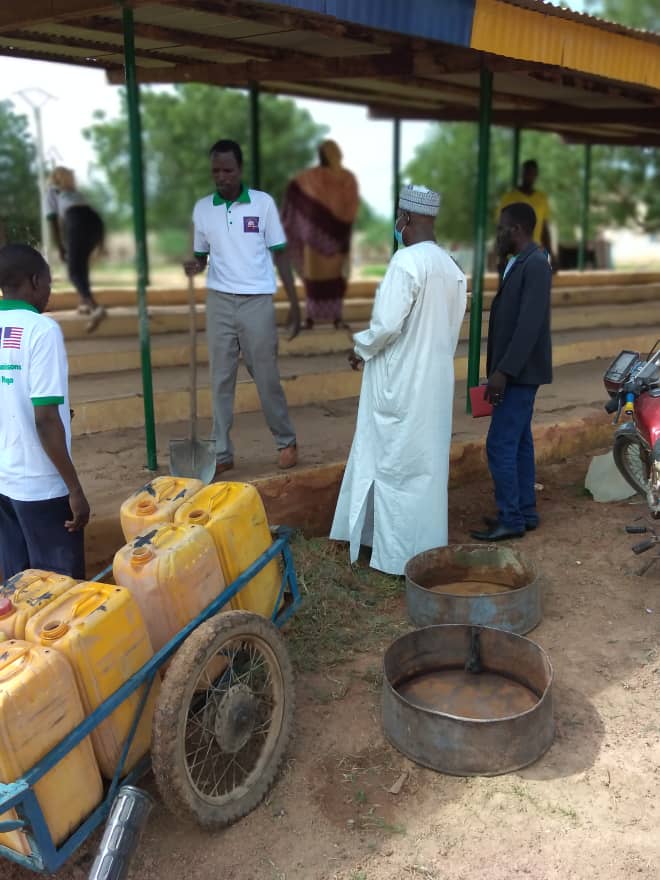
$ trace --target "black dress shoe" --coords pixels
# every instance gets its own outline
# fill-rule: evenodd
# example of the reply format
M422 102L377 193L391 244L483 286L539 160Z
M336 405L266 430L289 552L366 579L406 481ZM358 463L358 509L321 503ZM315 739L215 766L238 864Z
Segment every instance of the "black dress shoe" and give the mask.
M483 521L489 529L494 529L499 525L499 521L496 517L484 516ZM537 529L538 525L537 523L531 523L525 522L525 531L533 531Z
M526 532L508 528L498 524L495 528L481 531L477 530L470 532L471 537L477 540L487 542L494 542L523 537Z

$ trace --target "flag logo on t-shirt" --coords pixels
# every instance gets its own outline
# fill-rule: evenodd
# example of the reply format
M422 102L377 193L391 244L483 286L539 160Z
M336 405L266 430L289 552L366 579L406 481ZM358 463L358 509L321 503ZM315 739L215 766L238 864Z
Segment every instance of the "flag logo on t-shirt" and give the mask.
M247 232L259 233L259 217L249 216L243 217L244 223L244 232L249 233Z
M19 327L13 327L7 326L2 329L2 349L20 349L23 332L23 328Z

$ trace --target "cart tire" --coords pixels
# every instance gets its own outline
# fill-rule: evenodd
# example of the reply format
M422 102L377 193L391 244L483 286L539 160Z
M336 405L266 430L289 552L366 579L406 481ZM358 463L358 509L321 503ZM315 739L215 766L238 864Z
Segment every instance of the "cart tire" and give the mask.
M215 616L194 631L175 655L165 675L154 717L152 739L152 765L158 789L165 804L175 816L191 820L203 828L214 829L225 826L248 814L259 804L275 781L292 731L295 697L292 666L283 639L274 624L259 615L241 611L228 611Z

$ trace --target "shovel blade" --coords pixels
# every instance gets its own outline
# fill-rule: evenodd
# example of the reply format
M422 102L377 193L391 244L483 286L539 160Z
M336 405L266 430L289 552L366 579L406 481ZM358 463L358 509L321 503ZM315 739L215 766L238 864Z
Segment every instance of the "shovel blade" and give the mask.
M169 452L170 462L170 473L174 476L200 479L204 484L209 484L214 477L216 466L216 458L215 445L213 441L187 440L171 440Z

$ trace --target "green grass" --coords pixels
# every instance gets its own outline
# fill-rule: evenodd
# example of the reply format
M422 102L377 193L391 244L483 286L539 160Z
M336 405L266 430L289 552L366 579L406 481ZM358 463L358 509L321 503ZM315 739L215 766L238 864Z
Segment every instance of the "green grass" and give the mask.
M364 277L372 277L383 278L387 269L387 264L371 264L360 267L360 275Z
M324 539L305 539L297 536L292 545L303 602L287 628L287 644L294 663L299 671L315 671L346 662L359 653L367 652L391 640L406 627L405 615L399 601L404 589L404 579L380 574L361 562L352 567L349 563L346 547ZM372 681L377 677L378 671L372 668L369 672Z
M527 803L531 805L538 814L551 815L567 819L576 824L579 818L577 812L573 807L564 805L560 803L552 803L541 799L534 796L524 784L517 783L512 786L511 790L512 794L516 796L522 804Z

